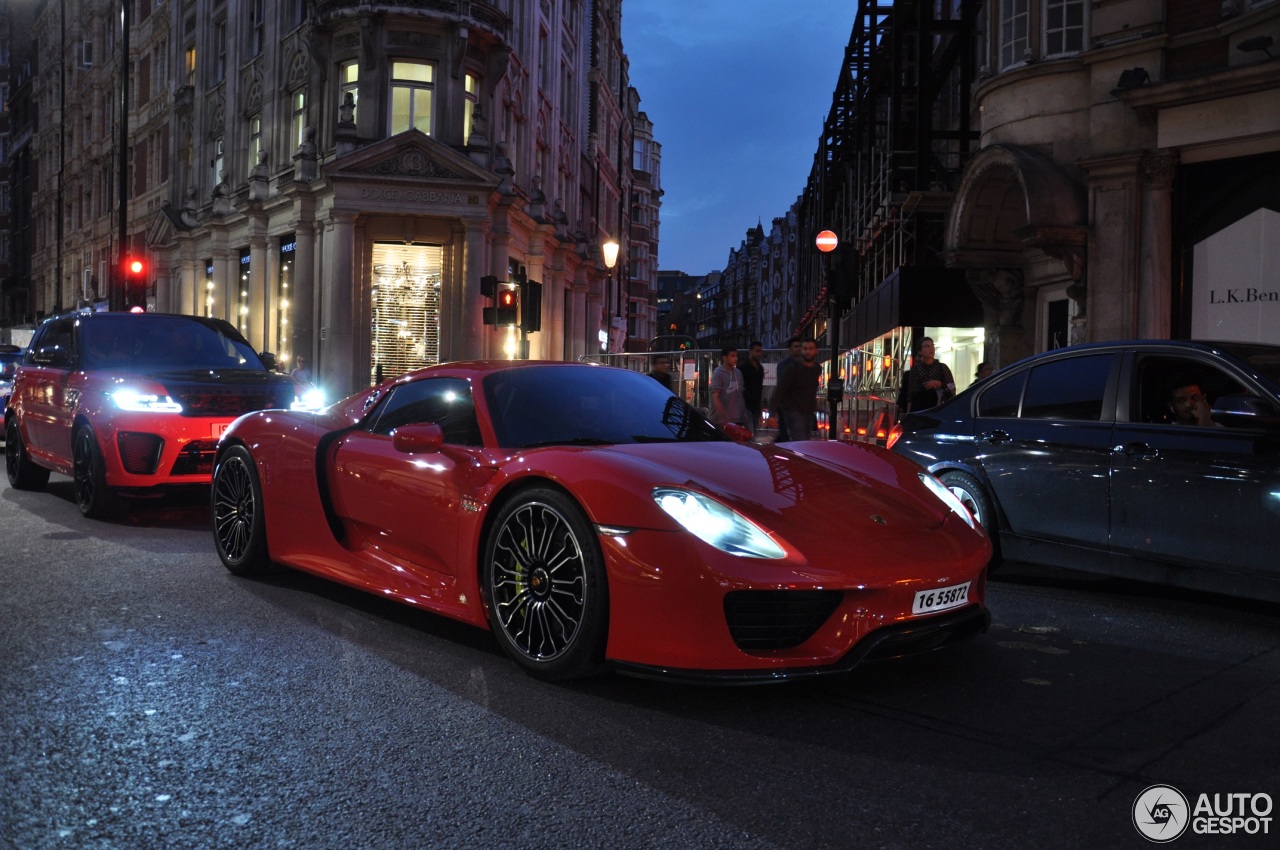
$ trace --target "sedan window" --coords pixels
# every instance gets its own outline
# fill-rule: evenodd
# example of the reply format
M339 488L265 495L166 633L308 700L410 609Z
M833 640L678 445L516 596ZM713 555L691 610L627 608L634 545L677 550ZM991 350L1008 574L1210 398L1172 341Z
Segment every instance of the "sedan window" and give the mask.
M982 392L978 400L978 417L1017 417L1027 373L1024 369L1003 379L998 379Z
M1115 355L1110 353L1076 357L1053 361L1031 369L1022 412L1023 418L1083 421L1099 421L1102 417L1103 403Z

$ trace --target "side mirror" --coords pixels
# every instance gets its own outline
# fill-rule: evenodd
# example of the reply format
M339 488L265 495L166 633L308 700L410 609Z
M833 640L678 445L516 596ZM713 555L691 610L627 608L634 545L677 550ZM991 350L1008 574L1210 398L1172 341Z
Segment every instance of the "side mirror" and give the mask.
M444 437L442 429L436 424L432 423L404 425L393 430L391 434L393 446L397 451L408 454L440 452L444 444Z
M726 423L721 426L721 430L732 439L737 442L746 442L751 440L753 435L750 429L736 423Z
M35 351L32 356L32 362L39 365L54 367L68 367L71 363L70 352L58 345L43 346Z
M1212 404L1211 420L1235 428L1265 427L1270 428L1280 427L1280 418L1272 405L1262 398L1246 395L1235 394L1220 397Z

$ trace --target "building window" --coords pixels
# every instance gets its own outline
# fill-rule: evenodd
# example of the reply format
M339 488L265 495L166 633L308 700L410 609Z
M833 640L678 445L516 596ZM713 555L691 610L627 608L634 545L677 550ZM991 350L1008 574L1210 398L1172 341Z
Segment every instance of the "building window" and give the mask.
M195 87L196 61L196 48L190 45L185 51L184 57L185 79L185 84L191 87Z
M480 82L476 75L467 72L464 81L464 111L463 144L468 144L471 133L475 110L478 103Z
M213 47L214 57L211 85L215 85L223 81L225 77L226 67L227 35L226 30L226 20L223 19L215 22L213 30L214 43Z
M297 27L305 20L305 8L306 0L284 0L283 23L286 31Z
M224 150L224 141L222 137L217 137L212 141L211 146L212 155L211 160L212 178L211 185L215 186L221 182L223 173L225 167Z
M1045 53L1047 57L1079 53L1084 49L1084 37L1087 6L1085 0L1045 0Z
M434 84L434 68L433 64L397 61L392 64L390 132L393 136L411 129L417 129L427 135L432 135L432 100Z
M339 71L339 107L345 102L347 93L351 94L353 107L358 106L358 88L359 64L356 60L341 64ZM353 108L352 120L354 123L356 113Z
M248 7L248 54L251 58L261 54L264 43L264 0L249 0Z
M306 89L304 88L291 93L290 98L291 117L290 130L290 137L294 150L305 142L306 117Z
M1000 65L1002 69L1023 61L1029 48L1028 34L1029 16L1029 0L1000 0L1000 28L999 33Z
M259 163L261 148L261 117L258 113L249 118L248 170L251 172Z

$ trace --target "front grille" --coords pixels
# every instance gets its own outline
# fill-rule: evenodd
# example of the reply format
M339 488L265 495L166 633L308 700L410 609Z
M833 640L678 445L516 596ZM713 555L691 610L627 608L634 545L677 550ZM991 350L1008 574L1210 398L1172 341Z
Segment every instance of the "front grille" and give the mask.
M183 415L193 417L234 417L253 411L288 406L279 401L276 394L267 389L257 388L250 390L242 388L229 387L227 388L206 388L192 389L180 392L177 397L183 407Z
M120 432L117 436L117 442L122 464L126 472L131 474L148 475L154 473L158 465L163 447L163 439L157 434L129 432Z
M176 476L185 475L212 475L214 456L217 445L217 440L200 440L188 443L179 454L169 474Z
M737 646L744 651L766 651L792 648L808 640L837 608L843 596L841 591L830 590L758 591L731 591L724 599L725 615L731 635Z

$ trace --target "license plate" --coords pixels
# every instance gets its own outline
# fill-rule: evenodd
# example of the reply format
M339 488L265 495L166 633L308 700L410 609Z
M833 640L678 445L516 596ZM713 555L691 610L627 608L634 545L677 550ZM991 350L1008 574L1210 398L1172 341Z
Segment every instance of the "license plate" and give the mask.
M912 614L926 614L946 610L963 606L968 603L968 595L971 582L966 582L962 584L931 590L920 591L915 594L912 609Z
M212 436L216 439L220 439L230 427L231 423L214 424L212 426Z

